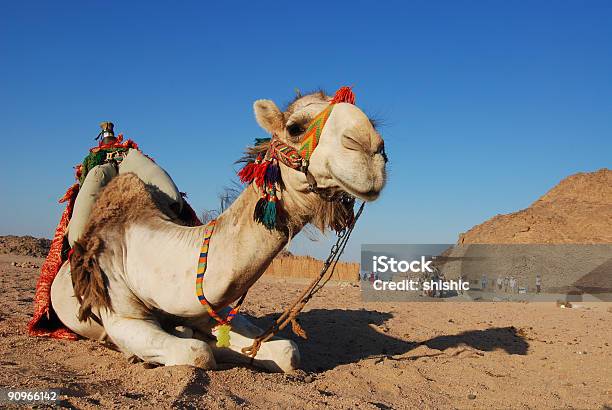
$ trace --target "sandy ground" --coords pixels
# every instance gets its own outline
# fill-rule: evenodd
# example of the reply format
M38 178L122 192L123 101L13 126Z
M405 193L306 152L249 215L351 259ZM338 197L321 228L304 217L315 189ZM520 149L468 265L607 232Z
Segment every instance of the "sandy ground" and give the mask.
M316 408L324 407L347 408L612 408L612 304L579 304L573 309L560 309L553 303L362 303L359 288L332 284L311 302L301 319L310 339L298 342L302 353L303 370L293 375L271 374L244 367L228 367L215 371L203 371L185 366L148 368L142 364L130 364L122 354L96 342L81 340L76 342L27 337L24 329L31 313L33 292L38 273L37 269L10 266L12 261L42 264L42 259L0 254L0 387L27 388L62 388L64 406L72 408ZM270 322L285 304L301 290L303 284L266 279L256 284L249 294L244 311L262 325Z

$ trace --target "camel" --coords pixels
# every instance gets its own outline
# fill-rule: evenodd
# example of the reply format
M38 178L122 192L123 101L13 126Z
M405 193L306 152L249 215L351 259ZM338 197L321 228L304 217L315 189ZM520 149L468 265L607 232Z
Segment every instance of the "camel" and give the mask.
M51 286L51 303L61 322L81 337L109 341L128 356L160 365L189 365L205 369L215 369L218 363L249 363L272 372L292 372L300 366L300 355L296 344L290 340L276 337L263 343L253 360L241 352L263 331L238 314L231 323L229 347L219 347L216 343L218 328L195 293L196 268L206 226L191 227L180 224L158 205L153 191L133 174L125 174L112 180L99 195L82 238L76 244L70 262L63 265ZM332 103L334 107L320 132L318 144L311 153L306 172L279 162L280 173L278 226L272 228L253 219L253 210L262 194L255 183L248 184L231 206L218 217L209 245L203 291L206 299L219 315L227 315L231 305L257 281L274 258L305 225L312 224L322 230L346 226L352 215L352 207L332 199L341 193L366 201L377 199L386 182L386 159L383 140L363 111L350 102L336 102L322 92L297 97L283 113L272 100L258 100L253 104L257 123L273 136L272 141L251 149L251 153L265 152L273 141L281 141L288 147L297 147L312 120ZM204 181L215 176L201 172Z

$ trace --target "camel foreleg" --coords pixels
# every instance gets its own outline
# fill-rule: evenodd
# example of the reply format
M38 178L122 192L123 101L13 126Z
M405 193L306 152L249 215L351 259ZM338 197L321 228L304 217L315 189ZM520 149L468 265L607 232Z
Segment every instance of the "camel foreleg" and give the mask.
M253 360L242 352L243 348L251 346L255 338L263 332L260 328L251 323L248 319L238 314L231 322L230 341L230 348L216 347L216 340L206 339L211 347L217 362L221 363L252 364L256 366L272 372L291 372L297 369L300 363L300 354L297 345L291 340L279 338L274 338L262 344L256 356ZM191 324L199 331L210 334L210 321L206 318L203 325ZM213 328L212 332L214 336L216 332ZM223 316L228 312L222 312Z
M114 314L105 314L102 318L107 335L126 355L135 355L144 361L166 365L189 365L205 369L216 369L216 362L212 350L208 344L199 339L177 337L164 331L155 319L137 319L124 317Z

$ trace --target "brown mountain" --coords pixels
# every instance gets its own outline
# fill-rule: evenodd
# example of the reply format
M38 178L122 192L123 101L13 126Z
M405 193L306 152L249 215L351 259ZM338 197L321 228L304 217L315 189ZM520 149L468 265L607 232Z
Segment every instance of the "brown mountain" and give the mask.
M595 243L612 243L612 170L603 168L596 172L575 174L566 178L527 208L510 214L498 215L460 235L458 244L521 244L536 243L540 244Z

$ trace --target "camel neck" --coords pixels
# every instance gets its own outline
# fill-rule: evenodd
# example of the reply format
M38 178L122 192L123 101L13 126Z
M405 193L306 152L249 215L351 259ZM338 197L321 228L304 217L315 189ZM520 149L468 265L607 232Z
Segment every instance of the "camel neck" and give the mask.
M308 217L297 201L290 194L283 198L284 213L297 212L305 217L300 219L301 223L293 225L291 229L271 230L253 220L253 211L260 194L251 186L248 186L227 210L219 216L210 243L210 248L208 256L208 265L204 281L204 294L211 304L217 307L227 305L241 296L258 280L274 258L288 242L290 236L298 233L308 221Z

